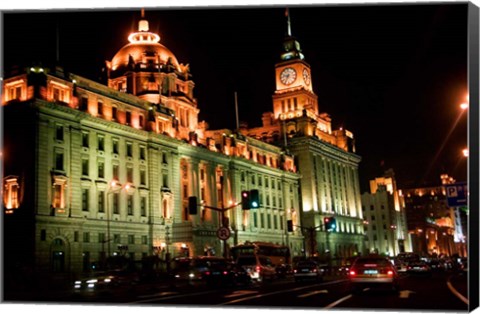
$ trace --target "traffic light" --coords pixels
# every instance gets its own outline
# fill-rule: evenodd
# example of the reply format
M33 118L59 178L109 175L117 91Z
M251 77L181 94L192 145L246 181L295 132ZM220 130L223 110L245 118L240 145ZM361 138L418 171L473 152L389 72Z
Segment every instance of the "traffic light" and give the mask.
M333 217L324 217L324 222L325 230L328 231L335 231L337 228L336 223L336 219Z
M247 210L250 209L250 191L242 191L241 194L241 205L243 210Z
M293 232L293 221L291 220L287 220L287 231L289 232Z
M189 214L192 215L196 215L197 213L197 197L195 196L190 196L188 199L188 206Z
M329 230L330 222L330 217L324 217L324 222L325 230Z
M330 222L330 227L329 229L333 231L336 231L337 228L336 223L336 219L333 217L331 217Z
M260 207L259 195L259 191L255 189L254 190L250 190L250 195L249 200L250 207L251 209L255 209Z

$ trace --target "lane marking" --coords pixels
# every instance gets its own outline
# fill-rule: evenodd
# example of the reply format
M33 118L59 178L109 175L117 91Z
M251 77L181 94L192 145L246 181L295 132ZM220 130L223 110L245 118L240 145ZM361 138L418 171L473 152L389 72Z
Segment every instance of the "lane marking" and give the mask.
M225 297L223 298L229 298L238 297L244 295L255 294L259 292L256 290L238 290L240 291L236 291L231 294L223 296Z
M330 309L343 302L347 300L353 296L350 294L326 306L325 309Z
M451 283L450 280L451 276L447 281L447 285L448 287L454 295L455 295L462 301L466 304L469 305L469 300L456 290Z
M170 291L164 291L166 292L162 292L148 295L142 295L138 297L140 298L145 298L160 297L174 294L178 294L178 292Z
M337 281L326 282L324 283L305 286L300 287L292 289L281 290L263 294L258 294L254 296L251 296L238 299L218 304L221 305L225 305L237 303L249 300L268 296L278 294L285 293L291 291L297 291L307 289L318 286L322 286L327 285L334 284L346 281L347 280L335 280Z
M208 291L203 291L195 293L183 294L179 294L168 296L160 297L156 297L148 299L143 300L139 300L127 303L126 304L146 303L153 301L167 300L172 299L179 298L183 298L191 296L195 296L200 295L212 293L213 289L212 291L206 290Z
M302 298L307 297L318 294L320 294L320 293L324 294L328 293L328 290L317 290L315 291L314 291L304 294L298 296L298 298Z

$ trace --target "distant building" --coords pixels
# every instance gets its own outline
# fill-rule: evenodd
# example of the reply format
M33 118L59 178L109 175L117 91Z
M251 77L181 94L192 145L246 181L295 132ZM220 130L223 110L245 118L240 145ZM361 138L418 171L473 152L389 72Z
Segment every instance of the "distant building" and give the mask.
M113 255L124 255L132 261L155 255L165 260L167 252L174 256L223 255L226 250L216 232L222 226L227 226L231 233L227 246L249 241L262 241L289 245L294 255L300 255L303 247L303 237L299 229L294 233L287 233L286 220L300 216L299 176L293 157L281 148L228 130L208 131L206 122L198 122L198 108L188 67L178 63L174 55L160 43L158 35L149 31L148 23L142 16L138 31L129 36L130 43L121 49L108 64L108 87L68 72L59 67L50 68L34 66L3 79L4 141L3 155L4 255L6 269L32 269L38 274L81 272ZM242 211L240 205L226 212L226 219L222 221L220 212L199 205L197 215L190 215L188 208L188 196L197 196L203 205L224 209L239 202L241 190L259 189L261 198L261 209Z
M273 95L273 112L267 112L262 115L262 127L249 128L244 125L240 130L242 134L284 147L295 156L299 172L302 176L300 183L302 224L304 233L308 237L314 233L315 240L306 240L306 254L324 256L329 250L331 257L347 257L364 252L364 232L358 171L361 157L355 154L355 146L353 133L342 128L332 131L331 118L328 113L320 111L318 104L318 97L312 89L313 81L310 66L305 60L298 41L291 35L290 22L288 18L288 32L284 40L279 62L275 64L275 75L276 89ZM337 228L334 232L327 232L324 227L324 217L335 217ZM310 232L314 227L316 232Z
M466 228L466 216L458 209L452 208L448 206L444 184L454 182L454 180L445 175L441 175L442 185L430 187L424 187L405 189L399 191L401 196L402 204L406 209L408 229L411 236L412 242L413 252L426 256L431 255L444 255L451 256L455 254L462 256L466 256L466 238L463 232Z
M412 252L411 244L406 221L406 215L405 208L402 207L393 172L394 171L390 170L385 173L384 177L380 177L370 181L370 193L366 193L362 194L362 208L364 221L366 232L366 247L370 253L384 254L388 256L394 256L404 252Z

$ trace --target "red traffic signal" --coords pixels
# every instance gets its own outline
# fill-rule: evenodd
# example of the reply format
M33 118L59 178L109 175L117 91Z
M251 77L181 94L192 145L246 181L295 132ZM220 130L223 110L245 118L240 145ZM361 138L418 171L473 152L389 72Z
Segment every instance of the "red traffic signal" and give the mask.
M250 199L250 191L245 191L245 190L241 192L241 205L243 210L247 210L250 209L250 203L249 205Z

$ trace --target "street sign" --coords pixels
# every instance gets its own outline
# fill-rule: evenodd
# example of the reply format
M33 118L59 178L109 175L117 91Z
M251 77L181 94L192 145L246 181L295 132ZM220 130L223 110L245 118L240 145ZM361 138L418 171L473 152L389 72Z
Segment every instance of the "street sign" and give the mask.
M445 185L447 201L449 207L456 207L467 206L468 187L466 182L458 182L460 183L447 184Z
M217 237L222 240L226 240L229 239L230 235L230 232L229 228L225 227L220 227L217 231Z

